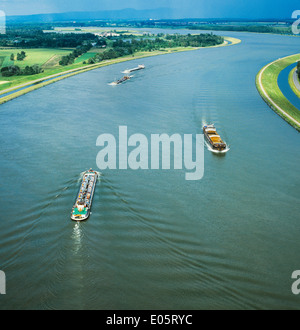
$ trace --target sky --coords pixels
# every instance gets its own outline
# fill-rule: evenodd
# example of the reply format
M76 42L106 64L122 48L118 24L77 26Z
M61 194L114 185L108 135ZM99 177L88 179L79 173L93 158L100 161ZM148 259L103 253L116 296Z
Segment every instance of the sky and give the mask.
M172 13L173 18L276 18L291 18L293 11L300 10L300 0L0 0L0 10L3 10L8 16L15 15L25 15L47 13L56 13L76 11L92 11L115 10L129 8L133 8L139 10L145 9L170 8Z

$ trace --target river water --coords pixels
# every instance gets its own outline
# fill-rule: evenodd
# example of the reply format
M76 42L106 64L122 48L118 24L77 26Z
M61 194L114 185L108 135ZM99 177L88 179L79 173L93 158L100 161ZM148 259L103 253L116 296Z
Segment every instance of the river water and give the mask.
M296 64L293 64L282 70L278 77L278 85L285 97L298 109L300 109L300 100L296 94L293 91L289 84L285 83L288 81L289 75L292 69L296 68Z
M294 37L240 33L222 33L243 40L239 45L167 55L143 59L146 70L136 72L133 79L120 86L108 86L110 82L122 76L121 71L143 63L135 61L106 67L72 77L28 94L0 106L0 135L1 149L0 172L1 229L0 234L0 269L6 272L7 294L0 296L0 309L280 309L299 309L300 297L291 294L292 272L300 268L300 219L299 176L300 144L299 133L271 110L262 100L255 87L255 76L262 67L275 59L299 52L299 39ZM222 137L230 144L231 150L222 157L205 150L205 174L201 181L185 181L185 170L160 170L146 171L104 170L96 190L91 218L86 222L78 224L70 221L70 212L80 184L80 174L91 167L96 168L96 157L100 149L95 145L99 134L108 133L118 136L119 125L127 125L129 135L136 133L200 134L203 123L214 123Z

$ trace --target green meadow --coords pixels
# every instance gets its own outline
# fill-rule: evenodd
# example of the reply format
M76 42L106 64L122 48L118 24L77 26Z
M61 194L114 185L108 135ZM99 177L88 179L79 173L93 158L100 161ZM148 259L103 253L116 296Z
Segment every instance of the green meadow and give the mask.
M75 59L74 63L76 64L81 63L85 62L83 61L88 61L88 59L93 57L98 53L96 52L88 52L79 57Z
M46 64L52 58L56 56L63 56L68 54L73 50L69 49L0 49L0 57L3 61L1 67L12 65L16 65L22 68L33 65L38 64L42 66ZM17 61L17 53L20 53L21 51L25 51L27 56L23 61ZM11 54L14 54L15 59L13 62L10 58ZM58 64L57 61L54 65ZM0 63L1 65L1 60Z
M15 65L21 68L25 68L27 66L39 65L43 67L44 72L40 74L31 76L22 76L2 77L0 74L0 90L7 88L33 80L44 77L71 69L74 69L83 64L83 62L96 55L97 52L102 51L97 49L82 55L75 60L74 64L66 67L60 66L59 62L63 56L69 55L74 49L45 49L41 48L35 49L12 49L0 49L0 69L7 66ZM17 54L22 52L20 51L25 51L27 57L22 61L17 61ZM11 60L11 54L14 54L14 61Z

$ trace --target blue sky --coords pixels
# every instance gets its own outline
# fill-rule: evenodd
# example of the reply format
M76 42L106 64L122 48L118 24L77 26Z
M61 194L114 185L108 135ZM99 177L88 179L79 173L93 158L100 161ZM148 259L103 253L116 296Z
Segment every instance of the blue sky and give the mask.
M204 18L225 18L229 17L236 18L290 18L294 10L300 10L300 0L212 0L0 0L0 10L4 10L7 15L25 15L43 13L55 13L75 11L84 11L111 10L128 8L143 9L151 9L165 7L172 9L173 18L195 17Z

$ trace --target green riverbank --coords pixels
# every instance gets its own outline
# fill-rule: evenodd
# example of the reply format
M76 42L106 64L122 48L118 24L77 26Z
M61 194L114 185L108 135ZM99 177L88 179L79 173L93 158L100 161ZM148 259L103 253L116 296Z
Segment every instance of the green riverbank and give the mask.
M300 111L288 101L281 91L277 83L280 72L291 64L295 63L300 60L300 54L296 54L283 58L277 60L267 65L261 69L257 75L256 80L256 86L260 94L264 100L270 107L273 110L291 125L300 131Z
M16 92L0 98L0 104L5 103L13 99L21 96L37 89L78 74L103 67L109 65L154 56L169 54L179 52L189 51L202 49L203 48L183 47L176 48L171 48L158 51L148 52L140 52L130 56L126 56L124 57L106 61L91 65L81 65L69 67L72 69L67 70L60 68L53 71L51 75L36 75L35 78L20 84L4 89L0 91L0 95L15 91ZM206 48L211 48L229 46L238 44L242 41L239 39L228 37L224 37L225 41L222 45L215 46L211 47L203 47ZM19 89L24 88L21 90Z

